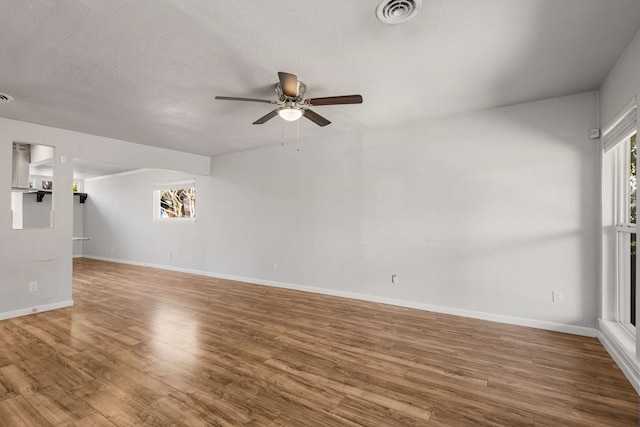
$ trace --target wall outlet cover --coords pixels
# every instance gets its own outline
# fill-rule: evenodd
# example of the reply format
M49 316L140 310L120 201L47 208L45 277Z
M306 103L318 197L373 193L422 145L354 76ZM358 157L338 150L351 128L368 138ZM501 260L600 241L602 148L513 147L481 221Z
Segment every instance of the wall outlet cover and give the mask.
M560 291L552 291L552 301L555 303L562 303L563 301L563 293Z

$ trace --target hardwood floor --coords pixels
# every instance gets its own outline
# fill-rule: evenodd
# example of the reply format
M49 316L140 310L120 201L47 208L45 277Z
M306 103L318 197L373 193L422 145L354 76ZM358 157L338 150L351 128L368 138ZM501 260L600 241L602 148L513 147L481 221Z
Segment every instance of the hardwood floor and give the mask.
M638 396L597 340L582 337L365 302L78 258L74 263L74 307L7 320L0 322L0 426L169 426L249 425L256 426L468 426L638 426Z

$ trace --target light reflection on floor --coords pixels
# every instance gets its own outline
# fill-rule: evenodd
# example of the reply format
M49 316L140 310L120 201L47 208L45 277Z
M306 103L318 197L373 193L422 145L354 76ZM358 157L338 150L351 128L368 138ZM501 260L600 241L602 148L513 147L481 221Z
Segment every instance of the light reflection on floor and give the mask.
M153 335L151 342L152 347L159 357L166 361L169 357L171 362L187 368L189 364L195 362L201 351L198 340L198 331L199 327L198 320L193 317L190 313L168 305L159 304L155 309L154 315L152 319Z

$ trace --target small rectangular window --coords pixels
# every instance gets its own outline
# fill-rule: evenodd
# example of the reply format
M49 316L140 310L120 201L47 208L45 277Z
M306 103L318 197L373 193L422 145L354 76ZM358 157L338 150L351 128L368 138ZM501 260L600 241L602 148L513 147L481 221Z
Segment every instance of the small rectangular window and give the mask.
M159 222L195 222L196 214L196 195L195 180L184 181L169 183L156 184L154 191L154 203L153 207L154 213L154 221Z

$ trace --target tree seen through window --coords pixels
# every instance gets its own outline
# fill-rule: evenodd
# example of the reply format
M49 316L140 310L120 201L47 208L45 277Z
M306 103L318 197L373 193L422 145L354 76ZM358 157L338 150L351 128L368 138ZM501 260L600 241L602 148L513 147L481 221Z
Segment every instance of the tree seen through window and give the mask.
M163 190L160 191L160 218L195 218L196 209L195 200L195 188L187 188Z

